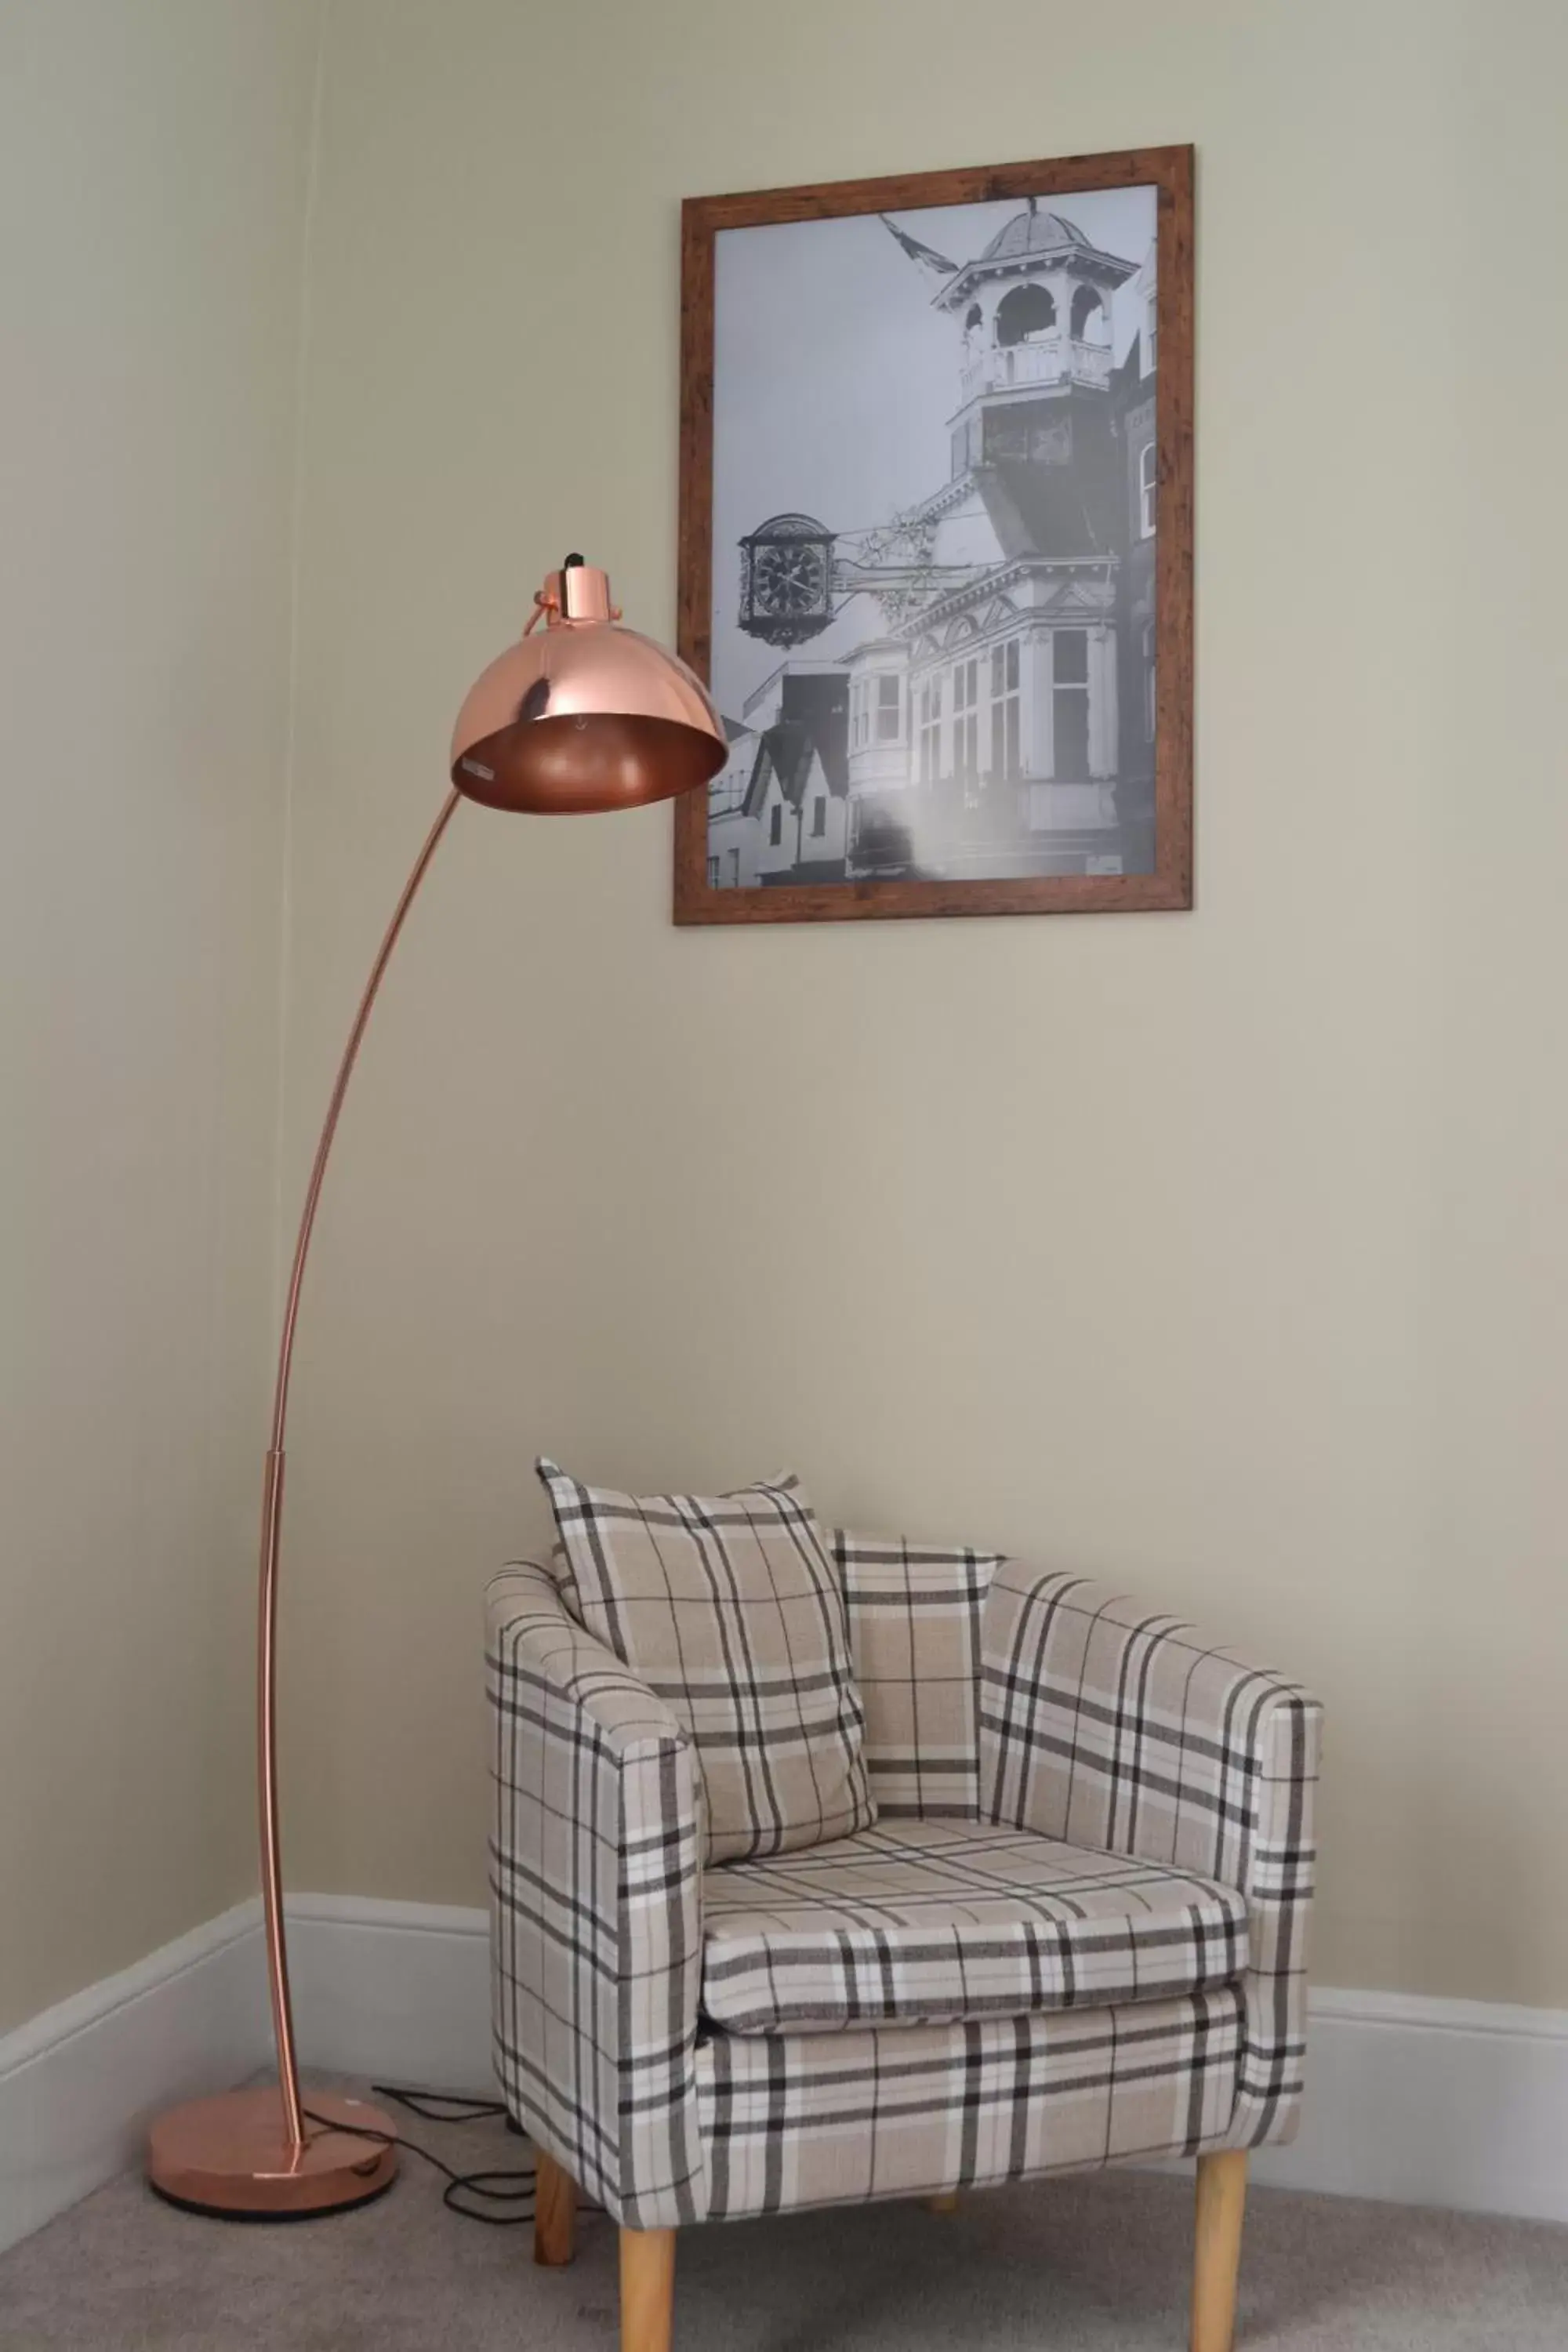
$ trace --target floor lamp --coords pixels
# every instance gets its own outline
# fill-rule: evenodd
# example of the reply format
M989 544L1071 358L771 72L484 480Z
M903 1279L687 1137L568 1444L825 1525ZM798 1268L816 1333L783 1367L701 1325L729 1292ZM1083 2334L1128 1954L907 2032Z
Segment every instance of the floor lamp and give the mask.
M261 1879L268 1973L278 2065L277 2084L192 2103L163 2114L150 2132L147 2176L159 2193L187 2208L238 2218L296 2218L362 2203L389 2187L396 2169L395 2126L380 2109L334 2095L312 2093L310 2116L302 2110L293 2033L282 1898L276 1747L276 1626L286 1426L291 1362L302 1281L324 1172L350 1077L381 981L414 898L460 798L508 812L584 814L641 806L701 786L724 762L727 740L710 698L694 674L650 639L619 626L606 575L574 554L542 583L523 636L484 671L465 699L453 737L450 792L417 856L373 965L336 1074L306 1192L283 1317L263 1489L258 1630L258 1769Z

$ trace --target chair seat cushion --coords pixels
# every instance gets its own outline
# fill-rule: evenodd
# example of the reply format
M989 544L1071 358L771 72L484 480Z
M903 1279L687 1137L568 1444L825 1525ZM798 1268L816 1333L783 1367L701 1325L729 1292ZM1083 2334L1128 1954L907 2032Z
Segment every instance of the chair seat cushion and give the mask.
M985 1823L901 1819L797 1854L712 1868L704 1875L702 2006L708 2021L729 2033L785 2033L930 2022L1168 1999L1234 1981L1247 1967L1247 1909L1240 1893L1183 1871Z

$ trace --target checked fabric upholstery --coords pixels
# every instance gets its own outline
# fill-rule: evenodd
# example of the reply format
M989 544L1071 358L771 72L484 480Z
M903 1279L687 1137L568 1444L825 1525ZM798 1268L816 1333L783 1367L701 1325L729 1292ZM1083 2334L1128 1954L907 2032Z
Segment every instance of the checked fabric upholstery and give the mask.
M669 1707L694 1743L706 1791L710 1853L715 1860L786 1852L853 1834L875 1818L862 1753L864 1721L852 1661L842 1581L797 1480L788 1475L716 1497L669 1494L638 1496L584 1485L543 1458L536 1466L552 1505L570 1573L575 1614Z
M1243 2147L1293 2137L1301 2089L1305 2042L1306 1936L1314 1882L1313 1802L1321 1753L1321 1707L1300 1688L1201 1640L1189 1626L1068 1574L1046 1575L1011 1559L999 1568L988 1595L981 1679L982 1808L987 1818L1063 1840L1189 1870L1235 1888L1247 1904L1248 1955L1241 1983L1245 2013L1235 2113L1226 2145Z
M703 2010L729 2032L820 2032L885 2023L925 2023L1145 2000L1230 1983L1247 1964L1247 1909L1239 1893L1186 1874L995 1825L902 1820L797 1856L711 1870L702 1880Z
M878 1824L806 1851L713 1862L693 1741L671 1706L571 1616L544 1570L514 1567L490 1591L489 1666L494 1734L494 2029L498 2069L512 2116L616 2220L639 2230L812 2205L937 2193L973 2183L1289 2138L1298 2120L1320 1709L1303 1691L1098 1586L998 1558L838 1533L828 1543L844 1578Z
M983 1604L1001 1556L967 1549L942 1549L835 1530L828 1538L847 1598L856 1675L866 1716L865 1760L879 1819L979 1819L979 1670Z

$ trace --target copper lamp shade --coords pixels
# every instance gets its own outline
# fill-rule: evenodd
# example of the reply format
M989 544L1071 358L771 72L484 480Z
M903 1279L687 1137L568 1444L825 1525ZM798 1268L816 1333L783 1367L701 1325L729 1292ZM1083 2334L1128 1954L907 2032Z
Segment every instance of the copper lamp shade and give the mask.
M721 767L727 750L723 730L705 688L689 668L650 639L619 625L605 573L573 556L541 589L528 633L488 667L465 698L453 736L451 782L465 797L490 807L539 814L586 814L628 808L672 797L706 782ZM531 635L541 616L547 625Z
M580 814L641 806L704 785L724 762L725 734L702 684L685 665L647 638L619 626L605 574L572 555L541 587L524 636L485 670L466 698L453 738L450 790L415 862L374 961L338 1068L309 1178L284 1307L262 1490L258 1651L258 1780L263 1922L278 2070L276 2084L193 2102L159 2116L149 2137L148 2179L164 2198L206 2213L251 2219L304 2218L362 2203L390 2187L397 2168L397 2126L384 2111L334 2093L301 2096L289 1989L279 1817L276 1719L277 1618L289 1393L298 1314L320 1193L344 1097L380 982L426 871L462 797L504 811Z

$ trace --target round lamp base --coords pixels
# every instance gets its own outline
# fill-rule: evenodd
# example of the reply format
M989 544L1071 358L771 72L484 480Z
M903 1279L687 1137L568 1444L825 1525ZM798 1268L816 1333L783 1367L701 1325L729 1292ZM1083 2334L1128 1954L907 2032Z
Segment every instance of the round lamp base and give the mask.
M172 2203L201 2212L232 2219L280 2220L306 2218L366 2202L391 2187L397 2168L397 2147L359 2136L367 2131L396 2137L396 2126L386 2114L369 2104L336 2094L313 2091L308 2098L311 2115L303 2148L290 2147L284 2127L281 2095L276 2087L238 2091L174 2108L155 2120L150 2134L146 2176L156 2192Z

